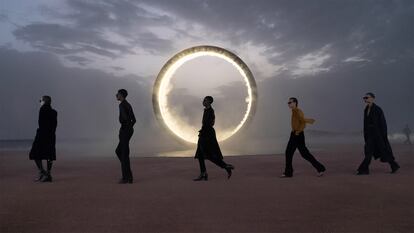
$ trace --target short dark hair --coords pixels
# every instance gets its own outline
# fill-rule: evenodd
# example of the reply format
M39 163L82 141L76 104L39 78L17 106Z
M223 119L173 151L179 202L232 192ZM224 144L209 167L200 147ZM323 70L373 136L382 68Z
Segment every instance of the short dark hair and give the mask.
M52 101L51 97L46 95L41 97L43 98L41 99L46 103L44 104L49 104L50 105Z
M366 95L371 96L369 97L375 98L375 94L371 92L369 92L364 95Z
M127 90L123 89L119 89L121 90L118 90L118 94L119 94L124 98L125 98L129 95L128 94Z
M204 98L210 102L210 104L214 102L214 100L212 96L207 96Z
M298 102L297 98L293 97L290 97L289 100L292 100L295 104L296 102L296 106L298 106Z

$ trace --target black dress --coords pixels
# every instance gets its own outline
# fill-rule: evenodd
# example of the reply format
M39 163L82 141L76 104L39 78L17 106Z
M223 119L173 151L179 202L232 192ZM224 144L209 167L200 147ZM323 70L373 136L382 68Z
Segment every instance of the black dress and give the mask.
M53 109L52 109L50 105L44 104L40 109L39 114L38 125L39 125L29 156L30 160L56 160L56 150L55 146L56 142L56 136L55 134L57 126L57 112Z
M218 161L223 160L223 156L218 143L217 140L215 131L213 127L215 122L215 116L213 108L209 107L204 109L204 112L202 122L202 127L199 133L199 138L195 155L195 158L202 158L207 159L213 161Z

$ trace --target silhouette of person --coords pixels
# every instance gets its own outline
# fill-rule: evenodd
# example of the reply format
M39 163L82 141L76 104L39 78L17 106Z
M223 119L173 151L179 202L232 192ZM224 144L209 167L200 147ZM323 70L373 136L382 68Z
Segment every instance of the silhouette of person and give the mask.
M364 112L364 136L365 144L364 149L365 157L358 169L357 175L369 175L369 167L372 157L376 159L380 158L380 162L389 162L391 169L391 173L395 173L400 167L395 160L393 154L392 149L388 140L387 127L386 120L384 114L382 110L379 106L374 103L375 99L375 95L372 92L366 93L363 99L366 104Z
M327 169L319 162L313 156L306 147L305 142L304 129L307 123L313 124L315 120L311 119L305 119L303 112L298 108L298 102L297 98L291 97L288 102L288 106L292 111L291 121L291 125L292 129L287 147L285 153L286 159L286 163L285 170L281 177L283 178L292 177L293 175L293 169L292 162L294 153L298 148L302 157L306 160L311 163L313 167L318 171L317 175L322 176Z
M51 169L52 169L53 161L56 160L56 150L55 146L56 142L56 136L55 134L57 126L57 112L51 106L52 101L50 96L42 96L40 100L40 106L38 121L38 127L35 138L33 142L31 150L29 156L30 160L34 160L37 167L39 171L39 175L35 181L46 182L52 182ZM42 160L47 160L47 170L44 170Z
M406 136L406 142L405 140L404 144L407 144L411 145L410 134L411 136L411 128L410 130L408 123L403 130L403 132Z
M136 122L136 118L135 118L133 110L130 104L127 102L126 97L128 96L128 92L124 89L120 89L116 95L117 100L120 101L119 108L119 121L121 125L119 132L119 143L116 149L116 154L120 161L121 165L122 173L122 177L119 182L120 184L133 183L133 177L132 172L130 167L130 163L129 152L130 154L129 142L134 132L133 126Z
M218 166L226 170L228 175L228 179L231 177L234 166L230 164L226 164L223 160L223 157L218 143L216 137L215 129L213 127L215 123L215 116L213 108L211 106L214 100L212 96L206 96L202 103L204 107L204 111L202 121L202 127L199 131L199 136L195 158L198 159L200 168L200 174L198 178L194 179L194 181L208 180L208 175L206 171L205 160L206 158Z

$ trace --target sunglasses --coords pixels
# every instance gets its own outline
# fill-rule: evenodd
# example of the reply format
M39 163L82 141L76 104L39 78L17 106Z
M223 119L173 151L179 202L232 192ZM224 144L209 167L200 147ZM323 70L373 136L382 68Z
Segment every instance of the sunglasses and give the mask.
M364 96L363 99L366 100L370 98L371 97Z
M290 104L295 103L291 101L289 102L287 103Z

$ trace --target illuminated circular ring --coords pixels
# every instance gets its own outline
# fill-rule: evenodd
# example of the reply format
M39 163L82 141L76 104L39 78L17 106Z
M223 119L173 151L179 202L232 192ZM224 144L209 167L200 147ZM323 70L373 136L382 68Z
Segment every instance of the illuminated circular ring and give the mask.
M235 54L225 49L219 47L203 45L189 48L182 51L173 56L161 69L156 79L154 84L152 97L154 113L159 123L175 136L179 139L185 142L196 143L198 139L197 131L186 132L182 130L183 126L179 124L179 121L174 118L169 110L167 98L168 94L171 89L170 81L176 70L186 62L195 58L202 56L212 56L221 58L235 66L242 76L245 82L247 88L248 94L246 98L247 108L242 120L235 128L218 136L218 141L224 141L236 133L245 125L251 121L256 111L257 93L257 88L255 80L252 73L246 64Z

